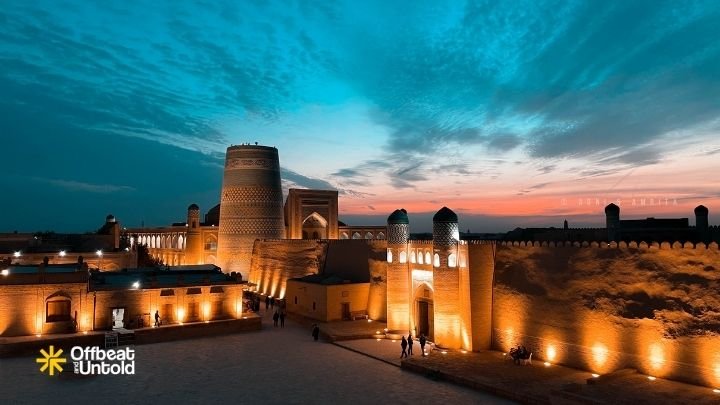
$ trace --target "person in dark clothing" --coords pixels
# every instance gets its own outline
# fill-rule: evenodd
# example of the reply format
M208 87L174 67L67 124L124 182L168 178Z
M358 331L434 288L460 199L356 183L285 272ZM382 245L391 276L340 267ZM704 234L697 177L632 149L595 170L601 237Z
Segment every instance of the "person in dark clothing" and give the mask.
M275 312L273 316L274 327L277 327L278 325L278 321L280 316L279 316L278 312Z
M422 353L423 356L425 356L425 352L424 348L426 343L426 338L424 334L421 334L419 340Z
M155 319L155 326L158 327L160 326L160 316L158 311L156 310L154 317Z
M410 332L407 339L408 345L408 355L413 355L413 339L411 334Z
M269 307L270 300L269 296L266 296L265 299L265 303L266 311Z
M275 302L274 297L270 297L270 308L273 309L274 309L274 306Z
M312 335L315 341L318 341L319 335L320 330L317 324L314 324L313 326Z
M279 315L280 323L280 327L284 329L285 317L286 316L284 311L281 311Z
M405 337L403 335L401 342L402 353L401 354L401 358L406 357L408 356L406 351L408 343Z

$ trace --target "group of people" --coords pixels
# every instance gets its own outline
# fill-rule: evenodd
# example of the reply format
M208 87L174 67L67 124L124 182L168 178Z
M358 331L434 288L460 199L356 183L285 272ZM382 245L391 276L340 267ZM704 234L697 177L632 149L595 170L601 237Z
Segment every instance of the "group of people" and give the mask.
M276 310L273 315L273 321L274 327L278 327L278 321L281 328L284 328L286 314L284 310Z
M409 355L413 355L413 348L414 340L410 331L407 337L403 336L401 340L401 347L402 349L401 358L405 358L409 356ZM421 348L422 356L425 356L425 347L427 340L424 334L421 334L418 340Z
M513 360L515 364L520 364L522 360L526 360L530 358L531 352L527 350L525 346L518 345L517 348L510 348L509 354Z

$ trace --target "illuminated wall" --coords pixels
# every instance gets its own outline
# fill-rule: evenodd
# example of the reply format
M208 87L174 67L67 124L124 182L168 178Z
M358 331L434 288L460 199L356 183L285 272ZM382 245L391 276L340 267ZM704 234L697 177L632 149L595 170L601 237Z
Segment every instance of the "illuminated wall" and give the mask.
M506 352L512 346L523 344L533 351L533 357L556 363L560 363L601 374L624 368L635 368L645 374L715 387L720 386L720 297L717 292L720 287L720 255L716 246L671 244L620 243L604 247L599 245L577 246L498 246L493 297L493 346Z
M359 283L335 285L326 285L289 280L287 286L286 304L288 312L301 315L308 318L324 322L343 320L342 303L348 303L350 311L367 311L368 303L369 283Z
M314 240L257 240L254 245L249 282L256 285L256 290L264 294L281 298L285 296L286 283L288 279L302 277L309 274L319 274L325 259L327 250L327 242Z

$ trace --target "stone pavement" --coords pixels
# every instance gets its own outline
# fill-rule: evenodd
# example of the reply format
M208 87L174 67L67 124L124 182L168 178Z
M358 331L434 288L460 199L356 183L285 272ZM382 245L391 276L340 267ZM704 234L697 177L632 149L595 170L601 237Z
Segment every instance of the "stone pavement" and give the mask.
M426 357L416 355L400 362L399 355L401 350L398 342L394 343L388 340L366 339L362 340L335 342L338 346L367 355L390 364L401 365L402 369L418 373L432 379L448 381L524 403L537 404L629 404L633 405L648 404L720 404L720 395L709 388L660 379L652 381L632 369L595 378L588 372L555 365L545 366L543 362L536 361L530 366L517 366L500 352L490 351L476 353L434 350Z
M104 404L177 404L196 403L321 404L345 403L352 404L509 404L514 402L453 384L431 380L324 342L313 342L308 325L288 320L285 328L274 328L270 316L264 316L261 331L136 346L136 374L128 376L78 376L68 373L52 377L40 373L34 356L0 359L0 402L16 404L52 404L100 402Z

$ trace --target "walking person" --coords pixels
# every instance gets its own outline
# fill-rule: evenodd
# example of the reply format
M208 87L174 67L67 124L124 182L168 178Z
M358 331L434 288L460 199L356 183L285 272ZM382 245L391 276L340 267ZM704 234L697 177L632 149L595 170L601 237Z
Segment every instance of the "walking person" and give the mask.
M156 310L154 317L155 319L155 327L159 327L160 325L160 316L158 311Z
M401 358L406 357L407 357L407 353L406 351L408 343L405 337L403 336L402 335L401 346L402 350L401 357Z
M281 311L279 316L280 322L280 327L284 329L285 317L286 316L284 311Z
M274 309L274 306L275 302L274 297L270 297L270 308L273 309Z
M410 332L407 339L408 345L408 355L413 355L413 339L411 334Z
M279 315L277 311L276 311L273 316L274 327L277 327L278 325L278 321L280 316Z
M269 306L270 300L269 296L266 296L265 299L265 305L266 311L268 310Z
M424 350L426 342L426 338L424 334L421 334L419 340L422 353L422 356L425 356L425 350Z
M314 339L314 341L318 341L319 335L320 330L317 324L314 324L313 327L312 331L312 335Z

